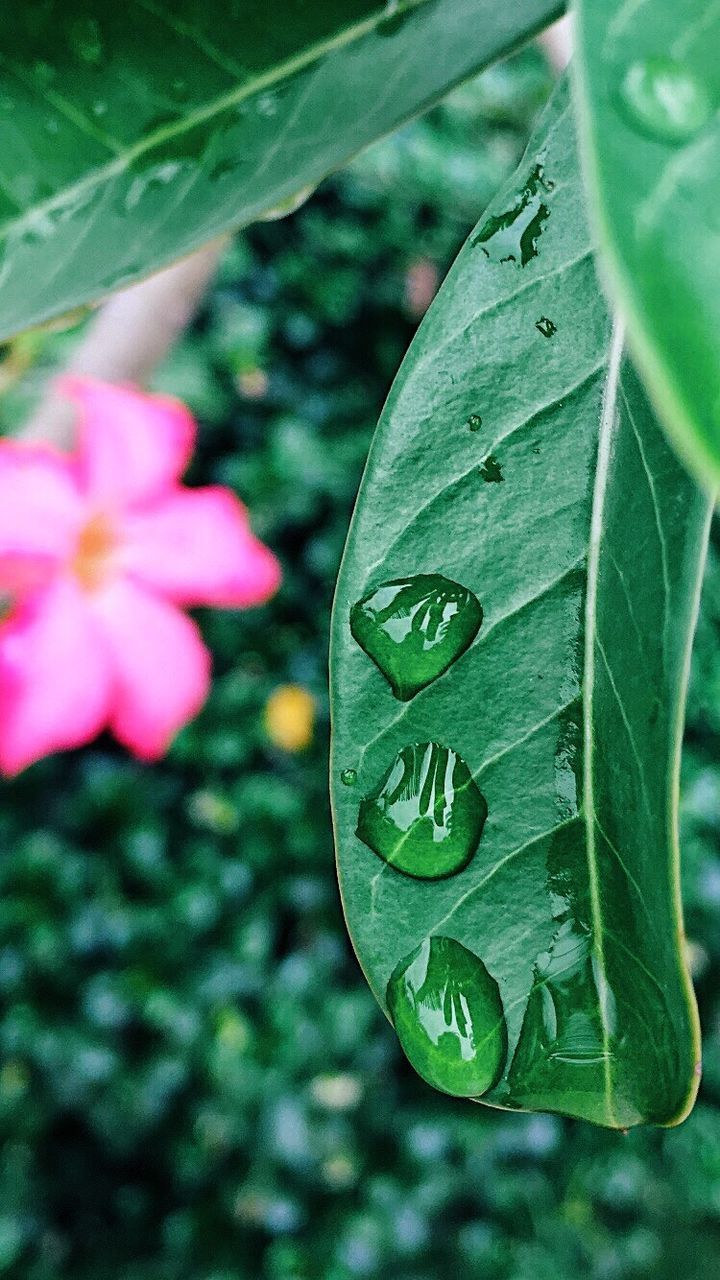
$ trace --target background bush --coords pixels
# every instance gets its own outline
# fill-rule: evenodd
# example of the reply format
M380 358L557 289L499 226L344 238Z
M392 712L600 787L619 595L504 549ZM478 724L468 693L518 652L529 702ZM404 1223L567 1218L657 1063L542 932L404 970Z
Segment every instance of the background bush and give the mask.
M372 428L420 314L467 232L520 153L550 83L539 55L529 51L459 91L427 118L371 150L286 221L257 225L236 241L194 330L160 371L156 385L186 398L203 424L192 480L231 484L250 505L256 529L282 556L286 578L279 596L263 610L203 616L218 673L209 705L160 766L144 769L108 743L37 766L4 790L0 828L0 1131L0 1275L33 1280L426 1280L473 1276L509 1280L699 1278L714 1275L720 1231L720 554L712 550L694 666L684 784L684 872L689 949L705 1022L705 1075L700 1104L683 1129L617 1136L554 1118L505 1115L436 1094L413 1075L365 984L346 940L334 878L327 787L326 649L334 579ZM4 350L0 411L6 431L18 424L42 381L78 331L24 335ZM287 684L305 689L313 701L291 696L284 727L305 749L284 750L282 703L267 701Z

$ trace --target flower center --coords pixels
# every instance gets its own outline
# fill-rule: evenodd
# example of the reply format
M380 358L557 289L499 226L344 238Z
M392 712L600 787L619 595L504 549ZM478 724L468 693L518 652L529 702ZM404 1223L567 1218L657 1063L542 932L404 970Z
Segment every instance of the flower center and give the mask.
M103 515L97 515L92 517L80 532L72 564L73 571L83 587L89 591L96 589L106 580L111 568L111 558L116 545L116 538L109 520Z

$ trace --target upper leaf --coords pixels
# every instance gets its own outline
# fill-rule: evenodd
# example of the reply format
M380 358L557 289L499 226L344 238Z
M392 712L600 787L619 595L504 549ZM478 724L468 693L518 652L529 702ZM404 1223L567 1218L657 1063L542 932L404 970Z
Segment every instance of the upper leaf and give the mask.
M548 22L563 7L559 0L522 0L521 15L490 0L287 0L273 11L256 0L135 0L129 5L96 4L89 0L45 0L40 4L15 4L3 16L0 172L0 338L146 274L229 228L249 221L316 182L366 144L380 136Z
M678 763L685 687L709 518L709 503L688 479L664 440L605 309L596 280L565 88L561 88L517 174L465 246L409 352L381 419L356 509L337 592L332 635L333 799L341 888L354 944L375 994L391 1014L410 1060L435 1086L507 1107L550 1109L620 1128L647 1121L671 1123L685 1115L697 1086L698 1047L695 1006L681 954L676 825ZM469 600L477 601L471 629L460 625ZM360 601L366 630L352 624Z
M583 141L601 245L607 254L609 280L628 325L630 341L660 419L702 483L715 487L720 479L720 256L718 252L720 185L720 7L705 0L646 0L640 5L621 0L578 0L577 53L577 86Z

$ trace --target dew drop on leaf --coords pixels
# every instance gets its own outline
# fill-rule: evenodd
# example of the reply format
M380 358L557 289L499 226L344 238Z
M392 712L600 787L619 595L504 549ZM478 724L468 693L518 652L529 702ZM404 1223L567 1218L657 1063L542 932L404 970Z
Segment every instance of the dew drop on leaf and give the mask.
M396 967L390 979L387 990L388 1008L404 1052L415 1069L428 1083L449 1094L466 1097L480 1097L496 1084L502 1072L507 1052L507 1031L498 985L480 958L452 938L437 936L427 939Z
M550 338L557 333L557 327L553 321L547 317L541 317L536 323L536 327L543 336L547 338Z
M619 100L623 113L630 124L655 140L671 144L679 145L691 139L703 128L712 115L712 105L704 86L688 68L668 57L656 56L632 62L626 70L619 87Z
M482 425L482 417L474 412L469 417L467 421L467 425L472 432L478 431Z
M302 188L284 200L269 208L257 217L257 221L266 222L276 221L288 216L303 206L316 189L313 183Z
M483 613L480 603L470 590L438 574L426 574L387 582L374 589L353 606L350 613L350 626L353 637L384 674L397 698L406 702L448 669L466 650L474 640L482 623Z
M611 1042L615 1017L613 997L601 972L593 950L590 930L569 915L559 925L548 950L540 954L535 962L533 983L509 1077L510 1088L525 1097L530 1093L540 1094L557 1084L558 1074L566 1077L568 1090L591 1091L598 1064L602 1064L612 1052Z
M481 477L485 482L492 483L498 483L504 481L504 477L501 465L495 456L491 454L485 458L479 469Z
M341 782L344 786L351 787L355 785L357 781L357 771L353 768L347 768L341 771L340 778Z
M435 743L421 743L402 748L377 787L361 801L356 835L378 856L397 870L415 878L440 879L462 871L476 853L489 809L464 760L454 751Z
M545 179L542 164L538 163L510 208L503 213L489 216L472 241L472 245L479 245L490 260L497 263L512 262L524 267L538 254L538 242L550 212L542 196L553 189L553 184Z

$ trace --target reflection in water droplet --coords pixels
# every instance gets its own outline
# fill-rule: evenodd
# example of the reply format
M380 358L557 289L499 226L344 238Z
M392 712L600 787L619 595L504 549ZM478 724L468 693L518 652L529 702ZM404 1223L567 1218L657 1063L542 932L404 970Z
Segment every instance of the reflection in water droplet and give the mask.
M257 216L257 221L267 222L279 220L293 213L305 204L315 190L315 185L311 184L302 188L284 200Z
M547 317L541 317L541 319L537 321L535 326L544 337L549 338L555 335L557 331L557 327L552 320Z
M389 581L374 589L351 608L350 627L354 638L375 663L389 682L396 697L405 702L449 668L473 642L482 622L483 614L481 604L470 590L438 574L430 574Z
M466 1097L480 1097L495 1085L501 1075L507 1052L507 1032L498 985L479 958L455 940L445 937L430 937L397 966L390 979L387 990L388 1008L404 1052L415 1069L428 1083L449 1094Z
M510 208L502 214L489 216L472 241L472 245L479 245L490 260L499 263L512 261L525 267L538 254L538 242L550 212L542 196L553 189L553 184L545 179L543 165L538 163Z
M479 415L474 413L469 416L467 421L467 425L472 432L478 431L482 425L482 417Z
M440 879L463 870L476 852L487 816L487 805L466 764L454 751L434 743L422 743L403 748L376 788L361 801L356 835L377 855L397 870L419 879Z
M690 69L667 57L659 56L636 61L627 68L619 87L619 100L624 114L629 123L655 140L678 145L694 137L712 117L712 105L706 89Z
M357 781L357 771L353 768L347 768L341 771L340 778L342 784L348 787L351 787L355 785Z
M484 460L479 469L482 479L487 482L494 483L502 482L504 478L501 466L499 462L495 456L491 454Z

